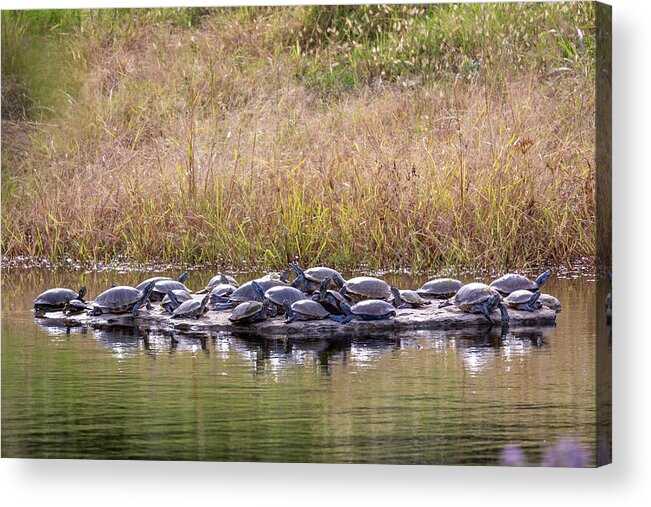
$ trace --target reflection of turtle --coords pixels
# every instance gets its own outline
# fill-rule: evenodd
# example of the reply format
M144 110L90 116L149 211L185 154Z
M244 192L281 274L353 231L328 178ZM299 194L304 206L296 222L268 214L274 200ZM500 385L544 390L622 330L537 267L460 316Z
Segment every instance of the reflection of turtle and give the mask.
M349 280L345 282L340 290L341 294L354 303L366 300L374 299L381 300L387 300L391 295L391 286L384 281L373 277L361 276ZM335 274L335 278L339 278Z
M230 321L236 324L247 324L266 319L266 317L268 306L268 300L265 299L263 302L257 301L248 301L241 303L237 306L235 308L229 318Z
M533 292L526 290L516 290L508 295L504 300L504 301L509 307L518 310L532 312L542 306L538 301L540 295L540 291Z
M547 270L541 274L533 281L523 275L512 273L507 274L493 281L490 286L498 291L503 295L507 295L517 290L528 290L534 292L539 291L542 286L552 274L551 270Z
M208 311L208 306L209 296L207 293L201 301L194 299L190 299L182 303L175 309L170 318L193 318L197 319Z
M297 275L297 276L291 286L294 287L308 294L311 294L318 291L323 281L327 278L331 280L332 284L332 288L340 288L344 281L336 270L326 267L313 267L303 271L297 263L293 262L291 265Z
M509 316L506 307L502 304L502 300L501 296L497 290L482 283L473 282L465 285L456 293L454 297L443 302L438 306L441 308L452 305L456 306L465 312L472 313L481 313L492 323L494 323L490 316L490 311L495 308L500 308L502 323L509 322Z
M85 286L81 286L79 293L67 288L55 288L47 290L39 295L33 302L33 309L35 313L40 316L47 312L51 312L63 310L68 301L77 300L83 302L87 290Z
M342 303L341 306L347 316L340 322L348 322L355 319L368 321L375 320L385 320L396 316L396 308L386 301L375 299L370 299L359 302L351 307L346 303Z
M302 299L290 304L286 299L283 303L283 307L286 317L286 324L295 321L320 320L332 317L330 313L319 303L310 299Z
M139 290L133 287L127 286L121 286L113 287L103 292L95 298L88 315L99 315L109 313L125 313L132 312L134 316L138 316L138 311L140 307L147 303L150 294L157 282L151 281L143 290Z
M437 278L427 282L416 291L419 295L439 299L447 299L453 296L463 285L462 281L450 278Z

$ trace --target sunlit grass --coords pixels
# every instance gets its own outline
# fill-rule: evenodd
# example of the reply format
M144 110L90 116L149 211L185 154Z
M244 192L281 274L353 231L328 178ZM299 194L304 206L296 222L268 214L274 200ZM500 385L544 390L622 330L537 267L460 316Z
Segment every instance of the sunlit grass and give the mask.
M460 265L480 267L570 263L594 253L594 93L589 10L576 4L512 6L486 4L473 6L345 8L300 7L184 10L84 11L46 34L41 29L52 22L3 18L3 76L27 77L41 66L38 60L4 63L14 48L47 37L67 73L52 81L54 88L71 90L63 107L32 89L42 86L25 77L23 90L38 107L15 109L15 116L3 119L2 254L107 261L119 254L137 260L280 267L296 256L308 263L376 269L406 268L421 270ZM47 117L37 114L46 104L53 110Z

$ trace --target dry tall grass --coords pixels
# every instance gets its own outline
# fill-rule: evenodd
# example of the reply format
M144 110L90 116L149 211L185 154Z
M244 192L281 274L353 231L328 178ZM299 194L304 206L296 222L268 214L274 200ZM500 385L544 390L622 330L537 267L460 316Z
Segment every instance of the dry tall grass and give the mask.
M349 89L315 86L304 70L326 60L333 73L339 67L322 55L310 56L294 42L305 18L298 7L290 11L268 10L227 11L205 16L197 28L182 28L172 24L145 24L110 29L96 19L93 33L66 38L67 50L78 62L80 88L58 115L39 121L3 120L2 248L5 256L27 255L109 261L119 255L134 259L278 267L297 256L309 264L328 263L340 267L435 269L457 265L480 267L524 267L532 263L565 264L594 254L594 88L592 71L572 61L563 68L516 64L507 68L503 59L487 67L443 70L435 78L420 71L387 78L360 71L366 80ZM559 38L537 19L535 38ZM571 34L571 11L566 29Z

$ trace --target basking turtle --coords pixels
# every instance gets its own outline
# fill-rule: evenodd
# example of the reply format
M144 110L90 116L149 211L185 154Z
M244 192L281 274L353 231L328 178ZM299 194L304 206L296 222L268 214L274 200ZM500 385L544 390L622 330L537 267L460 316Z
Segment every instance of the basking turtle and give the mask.
M346 303L341 304L342 309L346 312L346 316L340 321L344 323L355 319L367 321L376 320L386 320L396 316L396 308L391 304L386 301L375 299L369 299L359 302L351 307Z
M560 301L555 297L545 293L541 293L538 302L543 306L548 308L552 310L556 313L560 313L562 309L562 305Z
M151 281L157 282L165 280L174 280L170 277L160 276L155 276L157 277L152 277L145 280L139 284L135 288L138 290L143 290L145 286L147 286ZM186 271L180 275L177 281L181 283L185 282L189 276L189 272Z
M191 300L192 296L189 292L182 290L177 289L169 291L165 296L161 302L161 306L167 313L172 314L176 308L178 308L183 302Z
M393 291L395 303L393 304L398 308L418 308L427 305L431 304L431 301L423 298L416 291L410 290L397 290L396 288L397 296Z
M507 309L502 303L502 299L500 294L497 290L482 283L473 282L465 285L450 299L444 301L438 306L441 308L452 305L456 306L465 312L472 313L481 313L492 323L494 323L490 316L490 311L495 308L499 308L501 313L501 319L503 324L509 321L509 317Z
M300 290L290 286L276 286L268 289L264 292L264 296L269 302L270 317L275 317L283 307L283 302L287 301L290 305L297 301L306 300L307 298L304 293Z
M233 308L243 302L250 301L263 301L265 291L272 287L281 286L288 286L280 280L280 275L277 277L267 275L265 276L245 283L238 288L229 296L225 297L217 296L213 296L210 301L211 310L225 310ZM254 285L254 281L262 290L261 294Z
M128 286L118 286L110 288L99 295L95 299L88 314L94 316L109 313L127 313L132 312L136 317L140 308L148 302L148 298L156 283L152 281L141 290Z
M207 293L201 301L194 299L190 299L180 304L173 312L170 318L193 318L197 319L201 316L208 312L208 306L209 296Z
M347 302L346 298L338 291L332 290L327 288L331 282L330 278L326 278L321 284L319 291L312 294L312 300L313 300L319 303L329 312L336 315L342 315L345 313L340 306L342 302Z
M533 292L526 290L517 290L508 295L504 300L504 301L509 307L518 310L532 312L542 306L538 300L540 296L540 291Z
M345 282L339 292L353 303L369 299L388 300L391 295L391 287L384 280L372 277L363 276L354 278ZM340 278L336 274L334 278Z
M493 281L490 286L498 291L505 296L517 290L528 290L532 292L539 291L542 286L552 274L551 270L547 270L541 274L533 281L523 275L512 273L506 274Z
M231 287L235 290L240 286L236 279L231 276L221 273L211 278L205 288L201 290L196 292L196 294L203 294L212 292L217 286L224 285Z
M42 315L47 312L51 312L63 310L68 302L73 300L77 300L84 302L84 297L87 291L86 286L82 286L79 291L79 293L67 288L55 288L47 290L39 295L33 302L33 311L38 315Z
M289 323L294 321L321 320L329 318L338 321L342 320L337 316L332 315L319 303L310 299L304 299L296 301L290 305L290 304L286 299L283 303L283 307L286 317L285 323Z
M229 318L230 321L236 324L248 324L266 319L269 301L265 299L263 302L257 301L246 301L236 306Z
M221 303L227 303L230 297L239 287L229 284L222 284L220 283L212 288L209 294L210 296L209 303L211 307L214 305Z
M87 302L76 298L71 300L67 301L65 306L63 310L63 313L68 316L69 315L82 313L90 308Z
M297 263L293 262L291 265L297 275L296 279L291 283L292 287L296 288L308 294L311 294L319 290L322 283L326 278L330 278L332 287L339 289L343 284L343 279L336 270L324 266L313 267L303 271Z
M191 293L191 290L181 282L175 280L168 279L156 281L154 286L149 297L150 301L162 301L169 291L178 290L187 291L185 292Z
M428 281L424 284L416 291L419 295L436 299L447 299L453 296L464 284L458 280L450 278L437 278Z

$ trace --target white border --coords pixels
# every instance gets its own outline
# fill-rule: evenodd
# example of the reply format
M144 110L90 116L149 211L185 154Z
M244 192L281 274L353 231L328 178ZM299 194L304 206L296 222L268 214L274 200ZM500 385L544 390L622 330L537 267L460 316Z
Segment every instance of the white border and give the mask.
M433 504L498 506L603 505L640 505L651 498L649 391L651 366L642 342L650 340L642 301L649 299L649 178L649 91L649 3L629 0L612 0L614 32L613 55L614 83L613 87L614 297L614 464L598 470L528 469L488 467L386 466L99 461L1 459L0 464L0 494L4 505L93 506L136 505L242 504L283 505L394 505ZM134 7L134 1L66 1L4 0L2 8ZM136 0L136 6L183 6L243 4L236 1ZM362 3L344 0L337 2L250 1L246 4L337 3Z

